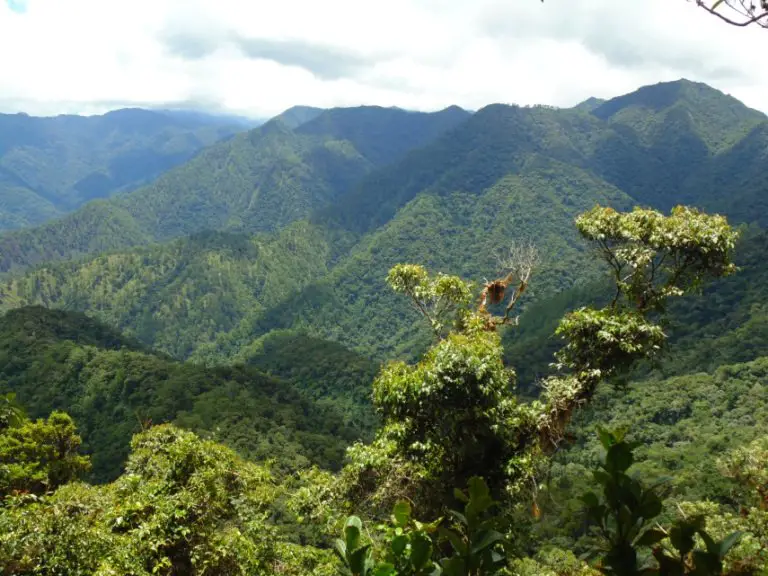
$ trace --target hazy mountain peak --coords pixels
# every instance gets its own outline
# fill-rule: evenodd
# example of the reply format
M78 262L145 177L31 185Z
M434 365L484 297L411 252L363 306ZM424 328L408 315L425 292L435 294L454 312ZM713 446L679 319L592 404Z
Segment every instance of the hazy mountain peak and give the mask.
M749 108L735 98L720 91L706 84L685 79L660 83L644 86L633 92L607 100L592 112L597 116L605 120L629 107L641 107L657 112L668 109L677 104L685 102L693 106L721 107L739 115L766 118L763 114Z
M325 109L308 106L296 105L286 110L272 119L272 121L278 121L293 129L297 128L303 124L312 120L321 114Z
M655 142L666 139L673 123L678 135L685 133L698 140L706 153L717 153L729 148L755 126L767 119L764 114L749 108L737 99L703 83L682 79L676 81L659 83L642 87L634 92L608 100L593 110L593 115L612 124L630 127L645 145L651 145Z
M581 102L573 107L574 109L586 111L591 112L606 102L604 98L590 97L585 100Z

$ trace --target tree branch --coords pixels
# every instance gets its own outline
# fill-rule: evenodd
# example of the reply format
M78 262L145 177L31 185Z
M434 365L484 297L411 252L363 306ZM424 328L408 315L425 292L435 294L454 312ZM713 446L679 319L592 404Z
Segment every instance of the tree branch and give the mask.
M768 17L768 10L765 10L765 2L761 3L764 11L755 14L753 9L746 8L744 2L740 2L743 8L743 12L734 6L730 2L726 2L727 6L747 19L743 21L734 20L717 11L717 4L711 7L706 4L704 0L696 0L697 6L703 9L710 14L731 25L738 27L746 27L753 24L757 24L763 27L768 27L768 23L761 22L764 18Z

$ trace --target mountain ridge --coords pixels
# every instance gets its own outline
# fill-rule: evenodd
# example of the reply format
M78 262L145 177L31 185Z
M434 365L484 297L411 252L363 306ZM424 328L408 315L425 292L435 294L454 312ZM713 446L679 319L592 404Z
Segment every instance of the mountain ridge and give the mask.
M657 92L694 93L683 105L703 99L706 105L693 115L706 119L714 99L723 99L726 108L735 106L722 92L685 82L650 86L611 104L615 109L608 123L587 110L490 105L458 122L464 111L449 108L444 117L374 107L325 111L293 131L279 119L235 138L264 152L263 163L273 168L276 154L314 151L317 144L346 152L359 173L343 181L338 178L338 163L310 172L335 176L334 197L281 220L275 212L271 229L259 230L245 220L246 209L227 196L230 208L198 205L209 213L186 228L174 229L173 221L159 215L149 195L165 185L168 193L183 186L172 184L173 173L146 193L136 211L155 212L155 224L164 226L163 238L147 232L130 212L111 209L114 204L88 205L93 212L76 228L92 232L77 261L43 265L25 275L16 275L0 287L0 309L36 303L89 311L105 321L174 356L216 365L237 356L272 330L297 329L313 337L337 341L354 350L380 359L390 356L411 357L429 338L411 315L401 315L387 327L386 314L401 304L383 283L388 267L402 261L419 262L433 269L476 280L497 272L493 254L511 240L536 240L545 258L531 297L545 297L593 279L599 273L573 228L573 217L598 203L626 209L638 204L666 210L678 199L746 221L738 198L761 198L760 171L752 171L728 199L719 194L719 181L706 177L712 170L726 171L747 153L760 157L768 122L744 107L746 122L761 121L733 147L717 154L707 149L694 121L689 121L676 101L659 108L671 119L670 138L646 142L620 114L628 101L637 120L637 94L648 100ZM374 159L390 161L398 148L367 148L373 129L359 130L356 119L395 135L404 128L391 121L392 115L405 124L416 119L427 145L402 149L402 158L374 168ZM200 155L197 185L204 199L212 187L203 160L228 157L232 144L222 143ZM13 243L19 233L0 238L6 261L25 260L24 250L36 253L37 244ZM186 236L206 227L216 229L207 248L196 250L196 236L147 248L130 248L178 236ZM717 122L706 129L725 141L744 128ZM224 237L239 234L244 250L235 258ZM221 194L234 179L232 166L222 171ZM184 207L173 208L179 224L189 224ZM45 246L67 246L67 241L47 240ZM651 124L657 121L656 110L646 113ZM87 252L107 249L109 254L89 256ZM116 241L110 246L99 245L102 238ZM291 204L285 193L275 200ZM187 187L182 203L192 197Z
M459 119L454 110L440 115L394 111L396 117L422 120L414 137L406 143L395 138L402 132L401 123L392 122L390 117L377 120L377 136L383 134L392 142L383 148L365 145L366 134L344 133L345 140L317 130L291 130L281 121L270 121L260 127L205 149L188 163L165 173L150 185L97 206L87 205L77 212L36 229L0 235L0 272L41 262L94 251L92 241L82 230L98 230L98 221L105 218L104 212L114 212L108 219L118 227L96 245L96 250L113 249L169 239L208 229L254 232L273 230L307 216L315 209L332 201L381 161L420 145L436 131L447 129ZM356 108L327 114L357 117L366 113L366 108ZM368 159L356 147L370 148L375 157ZM89 222L86 226L77 225L78 219Z

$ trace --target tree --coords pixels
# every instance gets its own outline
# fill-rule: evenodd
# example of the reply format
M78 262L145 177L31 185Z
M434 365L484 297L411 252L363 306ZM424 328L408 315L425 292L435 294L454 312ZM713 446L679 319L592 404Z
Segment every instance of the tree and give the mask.
M504 365L498 328L509 323L510 313L528 282L533 265L522 268L527 272L503 276L504 289L516 275L517 287L511 295L487 282L477 307L470 306L471 286L458 277L439 274L431 277L423 267L403 264L391 270L388 279L394 290L406 294L432 325L438 341L415 366L393 361L384 367L374 383L373 400L384 424L371 445L356 444L349 449L350 463L342 473L346 499L377 515L390 508L397 499L409 498L427 515L437 515L452 502L452 487L465 485L472 476L484 476L495 497L515 495L527 487L535 490L537 470L543 456L559 444L573 411L590 400L600 382L622 383L638 360L654 357L667 339L659 323L668 299L695 290L708 280L735 272L731 259L737 236L723 217L678 206L669 216L637 208L627 214L599 206L576 219L577 229L608 265L617 288L614 301L603 309L583 308L564 316L556 333L566 341L554 364L559 373L544 380L541 400L525 403L515 396L513 370ZM502 316L493 316L486 306L490 303L505 310Z
M762 510L768 510L768 437L762 436L757 439L747 446L738 447L719 462L720 469L725 476L735 479L743 486L747 487L756 493L758 507Z
M577 218L576 225L582 237L590 241L610 269L616 290L614 300L604 308L583 307L568 314L562 319L556 331L565 341L564 347L557 353L555 366L561 375L548 378L542 383L548 412L540 426L544 446L556 446L573 411L591 398L600 382L609 381L618 386L625 384L632 368L641 360L654 358L663 347L666 337L661 324L668 299L700 290L706 281L731 275L737 270L731 260L738 236L722 215L706 215L695 209L678 206L667 217L657 211L638 208L625 214L609 208L598 206Z
M23 408L18 404L14 393L9 393L4 395L0 395L0 432L8 428L19 426L26 420L26 417Z
M150 576L276 574L282 576L330 576L335 572L331 551L299 546L289 542L273 521L278 513L277 502L281 492L268 466L247 462L225 447L169 425L159 425L134 436L124 474L112 484L95 486L73 481L44 496L21 495L8 497L0 506L0 575L78 574Z
M74 422L67 414L60 412L53 412L47 420L25 421L18 426L8 428L0 433L0 498L15 491L39 494L54 490L58 487L77 478L89 470L90 462L89 457L78 454L82 438L77 434Z

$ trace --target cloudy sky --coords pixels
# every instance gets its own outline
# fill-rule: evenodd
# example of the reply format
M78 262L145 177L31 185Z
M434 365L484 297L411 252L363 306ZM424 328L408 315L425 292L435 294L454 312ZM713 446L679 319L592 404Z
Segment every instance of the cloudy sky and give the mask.
M634 90L641 85L683 77L708 83L768 113L768 68L762 60L768 46L768 30L731 28L704 13L686 0L388 0L0 0L0 111L46 115L62 113L97 113L123 106L187 106L259 117L273 115L296 103L325 107L370 104L429 110L457 104L474 110L492 102L569 106L590 96L609 97Z

